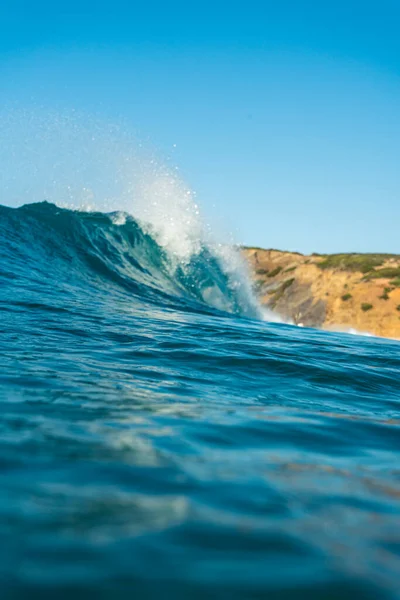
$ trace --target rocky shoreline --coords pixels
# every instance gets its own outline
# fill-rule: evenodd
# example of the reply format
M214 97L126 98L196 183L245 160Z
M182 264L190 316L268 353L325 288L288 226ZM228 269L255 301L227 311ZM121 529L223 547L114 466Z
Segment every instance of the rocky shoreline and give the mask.
M325 255L313 254L308 256L298 253L247 247L242 247L242 252L249 265L254 283L254 289L262 304L271 309L288 321L301 325L338 331L351 329L384 337L400 339L400 255L378 254L345 254Z

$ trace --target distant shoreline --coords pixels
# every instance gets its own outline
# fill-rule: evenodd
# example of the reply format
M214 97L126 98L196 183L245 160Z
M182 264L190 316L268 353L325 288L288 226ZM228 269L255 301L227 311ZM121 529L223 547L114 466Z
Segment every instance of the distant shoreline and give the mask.
M249 264L256 294L263 305L273 310L287 320L297 324L326 329L354 329L389 338L400 338L400 255L383 253L300 254L302 253L255 247L241 246L240 249Z

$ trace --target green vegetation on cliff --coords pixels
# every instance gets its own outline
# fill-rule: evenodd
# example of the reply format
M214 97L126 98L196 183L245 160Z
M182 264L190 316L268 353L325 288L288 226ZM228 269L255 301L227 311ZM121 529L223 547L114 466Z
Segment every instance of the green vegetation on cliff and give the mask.
M271 278L277 276L282 270L282 266L277 266L274 270L268 273L267 277Z
M361 306L362 311L366 312L372 309L373 307L373 305L369 303L362 303Z
M318 267L322 269L335 269L345 271L358 271L367 274L377 267L381 266L387 259L395 255L383 254L355 254L339 254L325 255L323 261L318 263Z
M400 278L400 267L386 267L388 268L377 269L379 270L374 270L367 275L366 279L393 278Z

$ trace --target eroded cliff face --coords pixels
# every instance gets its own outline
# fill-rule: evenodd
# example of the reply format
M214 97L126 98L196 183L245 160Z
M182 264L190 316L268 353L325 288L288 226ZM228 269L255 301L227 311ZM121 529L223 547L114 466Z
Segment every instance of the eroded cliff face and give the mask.
M307 256L295 253L244 247L242 251L249 264L254 281L254 288L262 304L272 309L286 320L306 326L335 330L348 330L353 328L360 332L367 332L380 336L400 339L400 256L372 254L368 255L349 254L335 255L315 255Z

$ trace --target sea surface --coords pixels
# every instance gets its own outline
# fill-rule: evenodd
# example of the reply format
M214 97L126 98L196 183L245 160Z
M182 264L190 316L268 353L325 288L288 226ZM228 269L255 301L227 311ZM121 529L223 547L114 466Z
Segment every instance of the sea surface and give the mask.
M375 338L323 332L274 322L257 307L244 273L227 250L200 242L181 258L160 237L127 214L72 211L43 202L14 209L0 206L0 593L2 599L92 598L245 599L400 599L400 342Z

